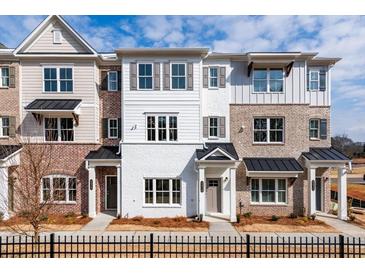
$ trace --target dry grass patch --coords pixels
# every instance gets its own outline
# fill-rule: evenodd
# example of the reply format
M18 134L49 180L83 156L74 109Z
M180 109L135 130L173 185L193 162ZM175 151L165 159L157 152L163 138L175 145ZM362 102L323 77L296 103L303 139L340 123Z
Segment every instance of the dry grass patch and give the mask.
M114 219L108 227L107 230L116 231L136 230L141 231L207 231L209 226L208 222L199 222L185 217L163 218L144 218L139 216L132 218L126 218Z
M365 185L363 184L347 184L347 195L357 199L364 200L365 200ZM331 190L336 191L337 191L337 184L335 183L333 184L331 184Z
M355 164L365 164L365 158L356 158L352 159L352 162Z
M338 232L337 230L323 222L318 220L313 220L306 217L291 218L287 217L279 217L279 219L275 221L272 220L272 217L265 216L261 216L243 217L240 218L240 222L235 224L236 228L240 231L245 232Z
M45 217L43 223L42 221L42 226L44 231L51 231L58 230L56 231L65 230L78 230L88 223L93 219L90 217L72 214L61 215L59 214L53 214ZM24 217L15 216L5 221L0 221L0 231L3 231L11 229L11 227L17 227L23 230L31 230L31 226Z
M365 229L365 214L359 214L353 213L353 216L356 218L350 223L352 223L364 229Z

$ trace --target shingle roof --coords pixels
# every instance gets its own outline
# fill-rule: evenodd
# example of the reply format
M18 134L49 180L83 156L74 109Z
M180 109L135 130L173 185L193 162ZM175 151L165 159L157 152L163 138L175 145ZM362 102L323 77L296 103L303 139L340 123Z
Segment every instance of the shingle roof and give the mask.
M299 164L295 158L263 158L259 157L261 158L243 158L243 160L245 164L248 171L261 171L268 172L266 171L283 172L302 172L303 170L302 166Z
M221 149L228 154L234 159L237 160L239 159L236 151L232 143L206 143L206 148L202 149L197 149L196 152L198 160L202 159L203 158L207 155L212 152L216 149L219 148ZM227 157L225 156L210 156L206 159L209 160L231 160Z
M36 99L27 106L26 105L25 109L30 110L73 110L81 103L81 99Z
M98 150L89 152L89 154L84 158L88 160L107 159L120 159L120 155L117 155L118 150L119 152L119 147L117 146L101 146Z
M303 152L302 155L309 160L332 161L349 161L350 159L345 155L332 147L328 148L315 148L313 147L309 149L309 152Z
M0 145L0 160L2 160L6 158L20 149L21 149L21 145Z

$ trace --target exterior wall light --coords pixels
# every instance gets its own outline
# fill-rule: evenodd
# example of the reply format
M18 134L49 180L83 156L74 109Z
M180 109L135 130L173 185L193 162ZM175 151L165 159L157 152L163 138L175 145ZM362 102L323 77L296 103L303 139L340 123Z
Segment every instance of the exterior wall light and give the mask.
M201 193L204 193L204 183L203 179L200 183L200 189Z
M92 192L93 188L93 181L94 180L90 179L90 189Z

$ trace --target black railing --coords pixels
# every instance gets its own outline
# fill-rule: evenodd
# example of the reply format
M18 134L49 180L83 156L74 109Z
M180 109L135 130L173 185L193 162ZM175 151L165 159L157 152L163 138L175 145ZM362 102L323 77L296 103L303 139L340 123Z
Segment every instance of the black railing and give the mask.
M12 236L0 238L0 258L365 258L365 239L340 236L320 237L282 237L252 236L248 234L244 237L186 237L156 236L152 233L148 236L138 236L134 237L122 236L108 236L104 237L90 236L57 236L53 234L39 237L36 242L33 237Z
M350 196L347 196L348 200L351 201L351 205L352 207L356 207L365 208L365 201L363 200L357 199ZM331 200L336 201L338 201L338 192L336 191L331 190Z

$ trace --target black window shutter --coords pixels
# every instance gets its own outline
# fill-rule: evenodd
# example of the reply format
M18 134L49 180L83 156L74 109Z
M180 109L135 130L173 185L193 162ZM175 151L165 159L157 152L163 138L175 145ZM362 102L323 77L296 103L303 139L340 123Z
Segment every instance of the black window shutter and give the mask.
M320 85L319 90L321 91L325 91L326 89L326 71L322 70L320 72Z
M121 138L121 118L118 118L118 138Z
M103 118L102 121L102 138L108 138L108 118Z
M320 122L320 139L327 139L327 119L321 119Z
M118 87L118 91L121 91L121 71L118 71L117 73Z
M307 78L307 82L306 80L307 87L307 91L309 91L310 90L309 85L309 68L307 71L307 76L306 74Z

